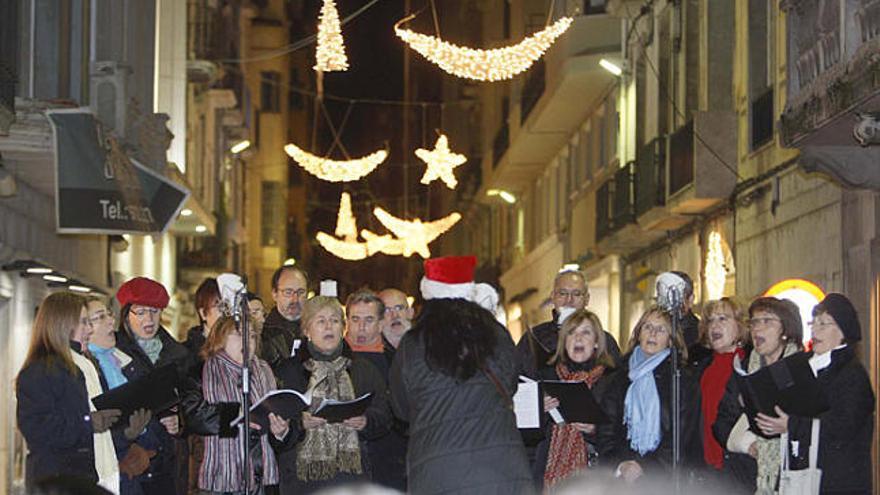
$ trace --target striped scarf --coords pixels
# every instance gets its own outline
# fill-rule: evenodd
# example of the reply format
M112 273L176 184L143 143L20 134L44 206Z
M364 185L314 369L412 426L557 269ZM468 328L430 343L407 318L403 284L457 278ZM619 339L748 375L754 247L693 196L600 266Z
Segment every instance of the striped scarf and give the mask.
M240 430L237 438L222 438L216 435L204 437L204 456L199 471L199 488L206 491L217 492L236 492L243 491L241 476L243 457L243 436ZM223 402L238 402L241 397L240 389L241 375L240 365L231 359L225 352L221 352L205 360L203 371L203 394L206 401L212 404ZM268 392L276 389L275 379L269 367L265 362L255 359L251 366L251 400L262 397ZM276 458L268 440L267 432L261 432L259 446L262 452L262 485L274 485L279 483L279 473ZM252 462L250 476L251 487L257 485Z
M583 434L570 424L557 424L552 427L552 434L544 477L545 487L549 488L578 471L588 467L588 447ZM603 375L605 367L601 365L595 366L589 370L571 371L562 362L556 365L556 372L561 380L572 381L583 381L592 389L593 385Z
M114 494L118 494L120 490L120 476L117 458L112 438L111 432L108 430L101 433L94 433L93 437L94 447L95 466L99 479L98 484ZM103 390L97 370L89 359L75 351L71 351L71 357L76 365L84 375L87 393L89 397L89 408L91 412L96 410L90 399L102 394Z

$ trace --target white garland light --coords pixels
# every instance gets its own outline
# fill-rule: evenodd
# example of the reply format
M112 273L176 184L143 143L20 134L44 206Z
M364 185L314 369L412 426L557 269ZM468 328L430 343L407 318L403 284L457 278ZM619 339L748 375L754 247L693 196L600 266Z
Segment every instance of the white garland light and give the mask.
M334 0L324 0L320 15L320 19L317 36L316 63L313 69L320 72L343 71L348 70L348 62L346 57L339 16Z
M427 164L427 168L420 182L423 184L429 184L435 179L440 178L446 185L450 189L454 189L457 184L457 180L453 172L453 169L465 163L468 159L465 155L452 152L449 149L447 136L441 134L436 143L433 150L429 150L420 148L415 151L416 156L422 160Z
M284 147L285 152L307 171L321 179L332 182L345 182L359 180L370 173L387 158L388 154L387 150L380 150L363 157L341 161L333 160L316 156L302 149L291 143Z
M572 17L563 17L550 26L526 38L516 45L486 50L458 46L433 36L426 35L400 28L398 25L410 18L399 21L394 28L396 34L414 50L447 72L459 77L483 81L497 81L510 79L525 71L544 54L557 38L569 28L572 22Z
M370 255L367 252L367 244L358 242L356 220L353 215L351 207L351 201L349 193L343 192L340 201L335 232L336 237L331 236L320 230L316 235L316 240L329 252L340 258L353 261L364 259Z
M716 230L709 234L705 271L706 284L709 300L714 300L719 299L723 296L727 272L724 261L725 261L722 245L722 240L721 236Z
M410 257L414 252L426 259L431 256L428 244L447 231L461 219L461 214L454 212L436 221L424 222L417 218L408 221L396 217L379 207L375 207L373 212L377 219L403 243L401 254L405 257Z

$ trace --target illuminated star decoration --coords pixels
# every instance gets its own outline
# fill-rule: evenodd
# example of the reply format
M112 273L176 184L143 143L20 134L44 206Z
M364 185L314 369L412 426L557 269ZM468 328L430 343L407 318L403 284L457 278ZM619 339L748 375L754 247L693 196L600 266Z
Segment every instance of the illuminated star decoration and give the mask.
M307 171L321 179L332 182L343 182L354 181L362 178L370 173L387 158L388 154L387 150L380 150L364 157L342 161L333 160L316 156L292 144L288 144L284 147L285 152Z
M444 135L440 135L435 145L434 150L429 150L420 148L415 151L416 156L427 164L427 168L420 182L423 184L429 184L435 179L440 178L446 185L450 189L454 189L458 183L452 169L461 165L467 161L467 156L451 152L448 145L448 138Z
M316 62L313 69L320 72L345 71L349 68L345 51L338 12L334 0L324 0L320 15L317 37Z
M461 215L455 212L435 221L423 222L418 218L408 221L393 216L381 208L377 207L372 211L379 221L399 240L403 242L401 254L405 257L410 257L414 252L426 259L431 256L428 244L444 233L461 219Z
M417 52L447 72L458 77L483 81L497 81L510 79L527 70L572 24L572 17L564 17L542 30L526 38L516 45L486 50L458 46L436 37L418 33L398 27L404 22L410 20L412 16L397 22L394 27L396 35Z

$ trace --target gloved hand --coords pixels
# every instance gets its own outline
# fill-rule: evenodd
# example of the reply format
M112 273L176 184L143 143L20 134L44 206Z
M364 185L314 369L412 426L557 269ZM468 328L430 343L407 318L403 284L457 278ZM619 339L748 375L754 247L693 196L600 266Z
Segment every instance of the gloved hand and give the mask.
M109 409L90 412L90 417L94 433L102 433L108 430L119 418L122 412L118 409Z
M149 422L151 418L151 411L146 409L139 409L133 413L129 418L129 425L125 428L123 432L126 438L131 441L136 439L141 433Z
M156 456L156 452L152 450L146 450L136 443L131 445L123 459L119 463L120 472L126 475L129 479L133 479L146 471L149 467L150 459Z

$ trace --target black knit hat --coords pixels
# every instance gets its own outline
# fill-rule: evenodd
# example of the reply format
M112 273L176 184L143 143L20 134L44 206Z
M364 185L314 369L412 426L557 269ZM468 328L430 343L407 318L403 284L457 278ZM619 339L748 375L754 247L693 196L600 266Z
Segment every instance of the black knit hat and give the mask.
M813 315L815 316L819 313L826 312L830 314L841 330L844 336L846 342L851 343L861 341L861 328L857 313L849 299L844 295L837 293L829 293L821 303L814 308Z

